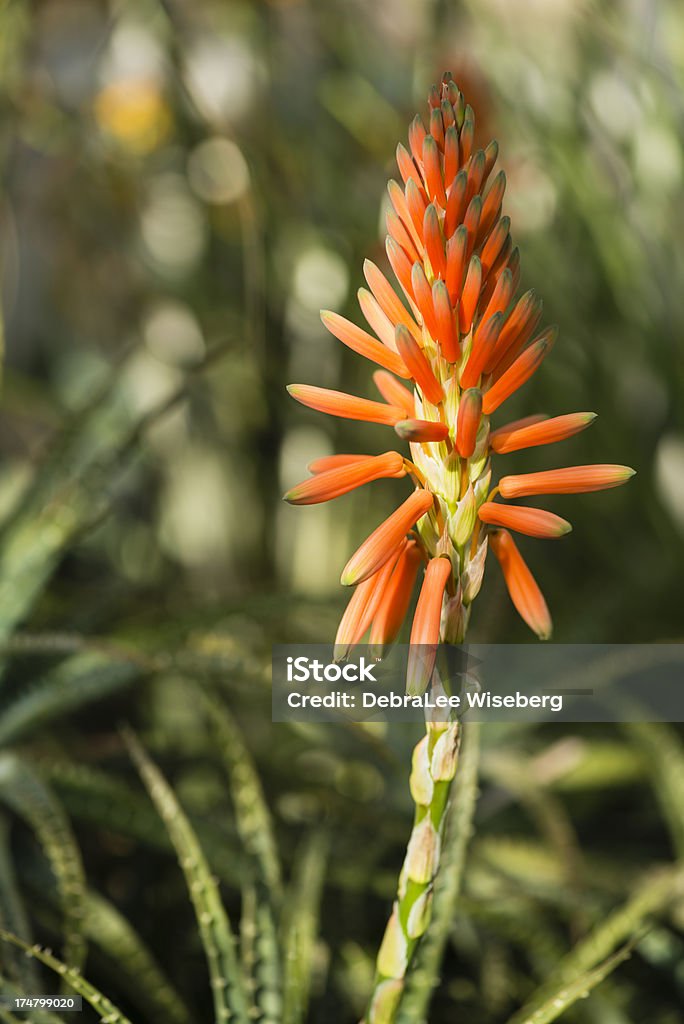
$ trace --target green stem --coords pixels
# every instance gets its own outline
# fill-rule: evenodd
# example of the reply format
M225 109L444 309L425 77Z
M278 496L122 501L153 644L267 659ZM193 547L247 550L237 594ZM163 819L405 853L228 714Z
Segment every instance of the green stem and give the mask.
M407 971L419 942L430 924L433 886L439 866L442 841L452 781L456 773L462 726L457 722L427 722L426 732L414 749L409 784L415 807L414 822L399 880L397 894L377 958L375 984L366 1019L367 1024L393 1024L405 986Z

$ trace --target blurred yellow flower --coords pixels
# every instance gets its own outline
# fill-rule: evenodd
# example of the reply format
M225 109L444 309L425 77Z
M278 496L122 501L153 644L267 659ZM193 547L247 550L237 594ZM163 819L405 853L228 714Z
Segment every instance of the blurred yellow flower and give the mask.
M169 134L172 123L171 112L157 84L141 78L126 78L110 83L99 92L94 103L94 113L100 128L107 134L115 138L121 145L135 154L143 155L158 147Z

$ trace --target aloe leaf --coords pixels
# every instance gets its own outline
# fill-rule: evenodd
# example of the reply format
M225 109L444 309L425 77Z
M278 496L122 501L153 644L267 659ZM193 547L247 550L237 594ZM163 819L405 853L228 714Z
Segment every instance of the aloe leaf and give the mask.
M86 947L84 931L85 897L85 879L80 852L67 817L61 805L51 790L29 764L12 752L0 753L0 799L18 815L34 832L50 865L56 881L63 918L64 936L63 956L70 966L80 969L85 959Z
M213 996L216 1024L231 1020L247 1024L249 1018L244 982L237 959L235 938L214 877L192 827L169 784L130 730L125 730L124 737L131 755L152 800L166 827L177 854L194 908L202 943L207 959Z
M478 770L480 741L479 724L471 722L464 723L461 753L454 783L439 871L435 883L430 926L421 941L409 969L397 1012L396 1024L413 1024L426 1018L431 995L438 981L445 947L452 926L461 889L468 843L471 835L473 818L478 792Z
M9 848L9 823L4 815L0 815L0 926L19 935L23 940L31 942L31 935L29 921L15 874ZM37 991L38 980L35 966L31 961L14 950L15 955L11 965L14 977L24 991Z
M545 999L543 1003L529 1015L524 1017L519 1014L512 1018L509 1024L520 1021L520 1024L551 1024L576 1002L586 997L622 963L631 955L634 943L629 943L597 967L580 975L574 980L563 985Z
M306 844L296 866L293 883L288 894L285 916L286 923L283 940L285 963L284 999L283 1024L301 1024L305 1019L309 1001L315 941L318 929L318 920L328 849L328 838L321 832L315 832Z
M133 660L118 659L95 650L77 654L67 659L36 682L0 710L0 746L13 743L31 731L90 702L106 697L133 682L143 671L139 663Z
M25 942L17 936L0 928L0 940L14 945L20 949L28 956L36 960L53 971L62 978L63 982L89 1003L100 1016L101 1021L111 1024L131 1024L128 1018L106 997L82 976L79 971L56 958L51 952L36 945L31 945Z

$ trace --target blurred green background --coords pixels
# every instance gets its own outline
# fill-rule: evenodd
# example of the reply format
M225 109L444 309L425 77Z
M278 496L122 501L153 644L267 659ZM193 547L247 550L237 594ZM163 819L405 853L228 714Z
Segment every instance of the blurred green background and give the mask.
M312 1021L351 1021L361 1010L409 823L405 776L412 736L270 726L267 655L273 641L330 641L346 598L337 582L343 562L406 488L384 480L329 505L290 509L279 496L304 476L310 459L337 451L380 452L393 445L386 428L326 418L292 403L283 387L294 380L374 396L369 365L343 348L319 323L321 306L359 320L355 296L364 256L384 264L385 182L396 173L392 153L431 84L448 67L475 108L480 144L497 137L508 184L505 206L522 256L522 289L534 286L561 335L553 355L495 422L534 412L597 411L596 425L561 446L505 456L506 471L603 461L631 464L639 473L629 486L604 494L552 499L548 506L573 521L574 532L560 543L520 545L547 597L559 642L645 642L681 639L684 560L684 302L684 17L679 0L463 0L218 2L58 0L0 4L0 261L5 330L5 362L0 427L0 640L4 645L0 738L38 774L74 825L90 883L134 922L188 1002L205 1007L204 969L178 869L155 833L154 817L121 745L117 724L132 720L221 856L236 856L224 782L206 747L206 729L192 693L197 678L226 694L259 767L288 871L304 833L322 826L332 841L315 967ZM664 784L655 738L601 728L571 736L550 730L486 734L476 865L432 1020L504 1021L572 939L635 886L641 871L681 850L684 828L673 823L682 782ZM574 1011L577 1021L674 1023L682 1019L684 918L680 910L605 991ZM58 946L59 925L36 897L46 866L24 815L12 807L4 841L34 934ZM511 606L496 565L490 563L472 621L473 640L529 641ZM103 988L136 1002L104 953L87 962ZM501 768L512 757L528 781L517 789ZM240 868L232 861L222 880L239 888ZM539 922L527 935L519 916Z

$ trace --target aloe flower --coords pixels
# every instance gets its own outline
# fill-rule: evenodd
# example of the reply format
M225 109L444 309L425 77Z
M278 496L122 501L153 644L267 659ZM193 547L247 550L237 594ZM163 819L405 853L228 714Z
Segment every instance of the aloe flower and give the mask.
M555 344L556 328L540 329L542 302L532 290L516 298L520 275L520 255L511 238L509 218L502 214L505 172L494 173L499 147L493 140L485 149L474 149L474 113L448 73L430 92L428 125L417 115L409 129L409 150L400 144L396 155L403 186L390 180L386 250L399 292L375 263L364 262L367 289L359 289L358 299L368 330L331 311L322 311L323 323L341 342L380 367L372 376L381 400L372 400L299 383L287 389L296 400L320 412L389 426L410 448L410 458L393 450L377 456L351 454L319 459L309 465L313 476L289 491L285 498L296 505L326 501L381 477L406 477L415 487L400 506L364 540L343 569L341 583L355 588L336 637L336 657L367 636L379 653L398 636L418 577L422 577L410 637L408 691L421 694L430 681L433 665L428 653L438 643L463 642L473 602L480 589L489 548L499 563L513 604L527 625L543 640L551 636L551 618L543 595L509 531L546 539L561 538L572 528L567 521L546 510L509 503L509 499L600 490L621 485L634 473L628 466L598 464L503 476L492 485L492 456L562 441L587 428L596 417L589 411L549 417L538 415L494 427L489 420L531 378ZM395 901L378 956L375 986L366 1019L369 1024L388 1024L396 1018L414 949L429 925L433 881L438 868L450 787L456 771L460 735L458 722L427 722L427 732L414 751L410 785L416 814Z
M422 563L426 566L411 635L412 644L463 641L472 604L480 589L489 547L499 561L512 601L525 622L543 640L551 635L551 619L544 598L508 531L549 539L565 536L571 524L550 512L506 503L507 499L605 489L625 482L634 471L621 465L590 465L502 478L492 487L492 456L561 441L590 426L596 414L582 411L549 418L540 415L493 428L489 419L533 375L553 346L557 332L551 327L538 332L543 304L532 290L515 299L520 273L519 251L512 243L509 218L502 215L505 172L492 176L499 149L494 140L483 150L474 150L474 113L449 75L445 75L441 87L430 90L428 129L418 115L409 128L409 150L399 143L396 160L405 186L389 181L392 209L387 216L386 253L404 300L379 267L367 260L363 266L368 289L360 288L357 297L369 331L328 310L321 313L324 325L344 344L382 368L372 375L382 401L372 400L303 384L290 385L289 393L304 405L331 415L387 425L410 446L410 458L393 450L379 456L339 455L310 464L314 475L288 492L286 499L296 505L328 501L377 478L407 476L416 488L403 504L363 542L342 571L342 584L357 587L337 634L337 653L341 655L370 631L379 650L396 638ZM434 559L445 559L445 566L431 566Z

